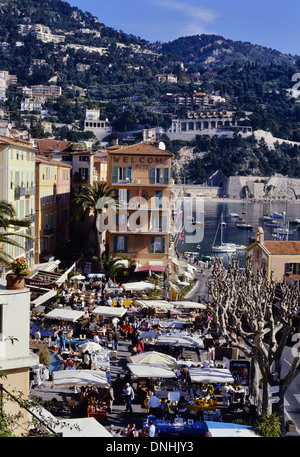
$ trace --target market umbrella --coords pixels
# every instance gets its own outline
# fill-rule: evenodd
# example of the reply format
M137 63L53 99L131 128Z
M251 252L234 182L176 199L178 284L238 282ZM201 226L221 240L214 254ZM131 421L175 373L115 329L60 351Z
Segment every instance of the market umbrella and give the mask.
M165 354L154 351L150 351L148 352L142 352L142 353L127 357L127 361L134 364L148 363L152 364L165 365L172 367L177 367L179 366L175 358Z
M125 283L121 285L124 290L127 291L143 291L156 288L154 284L143 281L141 281L139 282Z
M192 383L234 383L234 379L231 373L228 369L224 369L212 367L207 368L189 367L189 373Z
M99 344L91 341L87 341L89 342L84 343L78 347L81 348L83 352L87 351L91 353L96 352L100 352L104 351L104 348Z
M84 280L86 279L85 276L81 275L76 275L70 278L72 280Z
M175 378L177 377L174 371L167 365L142 363L140 364L129 364L127 365L132 374L138 378L147 378L151 379L158 378Z
M204 348L203 340L201 338L193 336L185 335L183 335L179 332L175 332L177 333L163 334L158 336L158 344L161 345L171 346L182 347L193 347Z
M69 387L78 386L76 387L93 386L106 388L110 387L106 376L106 372L102 371L85 369L81 370L61 370L52 372L53 380L53 387Z

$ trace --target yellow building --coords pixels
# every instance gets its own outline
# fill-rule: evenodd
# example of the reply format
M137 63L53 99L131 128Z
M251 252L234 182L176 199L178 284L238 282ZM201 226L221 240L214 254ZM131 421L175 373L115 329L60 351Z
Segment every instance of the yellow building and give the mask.
M35 229L35 155L36 150L27 142L0 135L0 199L10 203L15 207L17 219L31 221L30 228L25 228L15 229L15 235L14 239L25 248L25 251L17 247L8 245L3 247L10 256L15 258L21 255L26 256L29 266L32 267L34 263L34 242L17 236L23 234L28 234L34 237Z
M118 257L129 257L135 260L137 266L166 266L168 262L169 246L170 204L170 186L172 153L152 145L141 143L128 146L122 146L118 145L108 148L107 165L107 185L115 189L115 194L118 199L120 207L116 215L114 226L108 226L106 241L108 252Z
M274 280L279 283L284 282L292 285L295 282L299 282L300 278L300 241L281 241L265 240L264 235L264 231L260 226L256 232L256 241L246 248L247 253L247 257L251 257L252 261L252 267L254 272L261 269L266 273L269 279L271 278L271 273Z
M70 215L69 211L70 203L70 195L71 181L70 177L71 171L71 166L62 162L52 159L52 157L41 156L37 155L36 158L36 213L35 236L35 263L38 264L43 261L46 261L55 256L57 245L57 237L61 229L64 228L65 233L62 238L59 237L60 242L67 241L69 234L69 221Z

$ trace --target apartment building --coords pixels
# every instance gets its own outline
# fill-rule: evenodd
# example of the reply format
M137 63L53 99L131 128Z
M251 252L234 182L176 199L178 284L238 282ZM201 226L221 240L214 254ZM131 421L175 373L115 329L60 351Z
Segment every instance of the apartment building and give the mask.
M3 246L3 249L13 258L23 255L26 256L29 266L32 267L34 263L34 242L20 237L21 234L28 234L34 237L35 231L35 154L36 150L27 142L0 135L0 199L10 203L15 207L17 219L30 221L30 228L15 228L15 234L12 238L23 246L25 251L18 247L14 246Z
M35 236L35 263L38 264L56 255L57 249L63 245L69 238L70 197L71 185L70 172L71 174L71 166L55 160L51 157L38 156L36 158L36 213Z
M171 162L174 155L162 148L143 143L139 143L129 146L122 146L118 145L108 148L107 165L107 185L115 189L115 195L118 199L120 207L115 217L114 224L108 225L106 240L107 251L117 257L125 256L135 260L137 266L166 266L168 262L169 246L170 206L170 190Z

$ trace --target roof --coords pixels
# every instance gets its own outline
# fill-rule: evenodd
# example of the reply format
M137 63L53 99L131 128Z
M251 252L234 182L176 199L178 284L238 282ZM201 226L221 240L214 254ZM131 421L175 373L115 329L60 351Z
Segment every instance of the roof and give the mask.
M58 153L70 151L72 143L69 141L60 141L53 139L39 139L38 141L38 145L39 153L43 155L51 153Z
M2 135L0 135L0 144L9 146L11 145L12 146L24 148L31 150L32 152L36 152L36 148L34 147L28 142L21 140L16 139Z
M265 240L263 244L259 244L264 248L272 255L300 255L300 241L271 241Z
M149 144L141 142L133 145L116 145L111 147L107 149L109 155L110 154L118 154L122 153L127 154L139 154L157 155L161 156L163 155L171 157L173 157L172 153L166 150L164 150L150 144Z
M41 163L49 165L53 165L57 166L62 167L72 168L72 166L58 160L52 159L52 157L37 155L36 156L36 163Z

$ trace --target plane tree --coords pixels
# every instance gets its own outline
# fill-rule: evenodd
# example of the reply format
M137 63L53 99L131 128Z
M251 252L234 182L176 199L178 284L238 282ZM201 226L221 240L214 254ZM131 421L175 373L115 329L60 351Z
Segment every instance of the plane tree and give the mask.
M246 267L240 271L238 260L234 257L226 270L224 266L222 259L216 259L211 277L207 284L211 299L207 304L213 321L215 323L218 334L224 338L230 347L239 349L251 361L259 376L262 387L262 414L268 414L270 410L270 386L277 386L279 400L276 405L276 409L281 418L281 434L285 435L284 414L284 396L288 387L300 371L298 343L294 347L292 351L293 359L287 373L282 374L282 356L288 340L297 334L298 329L295 325L295 317L299 306L300 290L298 286L290 287L284 283L279 284L265 275L263 270L253 272L251 258L247 259ZM254 397L259 393L257 382L254 386Z

